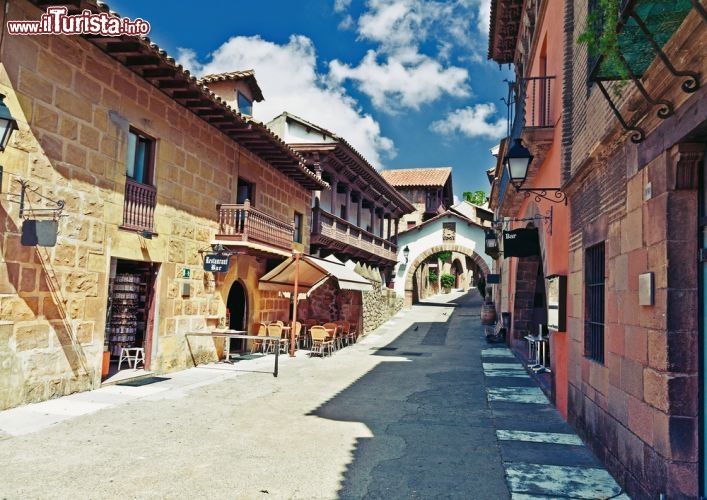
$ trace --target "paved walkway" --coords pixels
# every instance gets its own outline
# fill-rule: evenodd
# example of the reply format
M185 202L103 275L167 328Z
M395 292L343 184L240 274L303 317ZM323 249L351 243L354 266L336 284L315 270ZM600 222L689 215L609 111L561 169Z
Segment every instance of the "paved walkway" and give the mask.
M227 364L206 365L149 379L146 384L104 386L97 390L0 412L0 499L103 498L178 499L188 498L299 499L457 498L461 499L626 498L610 476L563 421L508 349L486 345L480 324L478 294L445 294L401 313L354 345L323 359L307 357L301 350L295 358L281 356L279 378L272 377L273 356Z

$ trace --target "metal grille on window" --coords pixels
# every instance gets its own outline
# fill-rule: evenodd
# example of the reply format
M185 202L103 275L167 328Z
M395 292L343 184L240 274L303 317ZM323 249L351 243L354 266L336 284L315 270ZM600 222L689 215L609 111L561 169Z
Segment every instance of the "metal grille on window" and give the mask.
M605 302L605 254L604 243L586 249L585 262L585 355L589 358L600 363L604 363L604 324Z

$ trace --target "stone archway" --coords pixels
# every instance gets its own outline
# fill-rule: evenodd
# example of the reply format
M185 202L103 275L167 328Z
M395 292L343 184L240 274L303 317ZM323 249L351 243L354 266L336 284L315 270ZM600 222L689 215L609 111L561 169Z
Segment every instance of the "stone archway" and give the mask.
M404 306L408 307L413 304L413 283L415 271L428 258L442 251L448 251L461 253L470 257L482 272L486 275L490 274L490 269L481 256L469 248L452 243L445 243L440 245L436 245L429 248L420 253L410 264L406 269L405 284Z

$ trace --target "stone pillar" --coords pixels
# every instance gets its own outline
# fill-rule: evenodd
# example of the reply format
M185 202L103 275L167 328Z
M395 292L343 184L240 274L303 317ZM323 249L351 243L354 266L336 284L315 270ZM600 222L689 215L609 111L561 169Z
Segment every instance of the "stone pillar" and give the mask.
M351 192L352 194L351 186L347 184L345 187L346 200L345 207L345 220L348 222L352 222L350 221L351 217Z
M362 194L359 194L357 205L356 225L360 228L361 226L361 221L362 207L363 199Z
M315 162L313 166L315 175L318 179L322 179L322 168L320 163L319 162ZM318 191L314 191L314 201L313 206L317 206L317 208L320 204L321 190L316 190Z
M337 191L338 185L338 180L332 178L331 185L331 198L330 211L333 215L337 215L337 199L338 195Z

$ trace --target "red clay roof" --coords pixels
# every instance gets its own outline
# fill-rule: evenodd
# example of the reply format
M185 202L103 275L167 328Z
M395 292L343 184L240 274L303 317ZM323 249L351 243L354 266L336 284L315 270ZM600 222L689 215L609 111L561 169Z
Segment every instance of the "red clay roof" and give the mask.
M256 82L254 70L250 69L251 70L235 71L206 75L201 77L198 81L208 87L208 84L213 82L228 81L239 81L244 80L251 90L253 94L253 98L257 103L264 100L261 89Z
M306 188L313 190L327 189L328 184L317 177L304 163L304 158L286 144L261 123L237 112L193 76L146 36L128 35L110 36L85 34L81 36L124 66L227 136ZM105 14L119 17L107 4L97 0L28 0L42 9L56 5L67 6L69 15L79 15L86 10L96 14Z
M425 168L403 169L393 169L380 171L380 173L387 182L395 187L444 187L451 175L452 171L451 167L444 167L440 168Z

